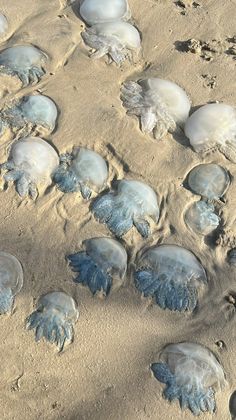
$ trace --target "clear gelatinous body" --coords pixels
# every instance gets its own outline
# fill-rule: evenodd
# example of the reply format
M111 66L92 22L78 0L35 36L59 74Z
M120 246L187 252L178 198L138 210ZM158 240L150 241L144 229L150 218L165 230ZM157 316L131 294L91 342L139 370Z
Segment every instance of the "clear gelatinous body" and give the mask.
M137 82L129 81L123 84L121 91L121 97L124 106L127 110L129 114L133 114L141 118L141 128L144 133L152 133L156 139L162 139L169 131L172 132L176 129L176 125L183 126L188 117L191 105L190 101L185 91L176 84L170 81L157 78L151 78Z
M228 261L231 266L236 266L236 248L231 248L233 249L229 250L228 255Z
M128 58L132 60L132 51L138 52L141 45L141 41L139 33L137 29L129 23L120 21L110 22L106 23L98 24L86 29L82 34L83 39L88 46L97 51L90 55L94 58L98 58L102 57L107 54L108 54L115 63L119 65Z
M19 261L12 255L5 252L0 252L0 315L11 311L14 302L14 298L20 291L23 285L23 272L22 267Z
M212 149L219 149L227 158L235 163L236 161L236 109L228 105L221 103L216 103L214 104L208 104L201 107L190 116L186 122L185 129L185 134L189 139L190 143L196 152L205 152Z
M198 295L200 290L206 285L207 281L205 270L192 252L180 246L174 245L160 245L149 249L143 253L141 257L137 262L137 267L134 274L135 284L137 288L145 297L150 296L155 298L157 304L163 309L167 308L173 311L192 311L196 308L198 301Z
M44 73L43 66L47 59L47 55L39 49L31 45L20 45L16 46L10 47L0 52L0 73L4 73L13 76L17 76L21 81L23 86L36 83L40 80Z
M81 16L87 24L92 25L100 23L111 22L119 20L128 20L130 17L130 11L127 0L112 0L114 1L106 0L82 0L80 8L80 14Z
M109 293L111 288L114 290L120 287L123 282L127 267L127 253L123 246L116 240L109 238L100 237L87 240L83 242L85 250L72 255L68 256L72 270L79 273L75 280L75 282L81 283L88 286L92 293L102 292L105 296Z
M178 399L182 409L189 408L195 416L207 412L214 413L216 409L215 392L223 388L226 383L224 371L221 365L211 351L207 348L197 343L185 342L181 343L166 345L160 356L160 362L151 364L151 368L156 379L167 385L162 395L170 401Z
M185 214L185 221L188 226L195 232L203 235L207 235L211 233L218 227L220 222L220 218L215 212L214 205L211 203L207 203L204 201L200 201L192 204L187 210Z
M51 181L51 177L54 171L58 167L59 159L57 153L52 146L42 139L38 137L26 137L14 143L11 149L9 160L5 163L1 165L1 169L9 172L3 176L7 182L15 180L17 193L22 197L29 195L34 199L36 198L38 193L37 186L42 183L48 185Z
M6 33L8 29L8 22L6 16L1 13L0 14L0 38L3 37Z
M129 231L134 225L140 234L144 237L148 237L150 233L150 226L147 220L148 217L152 218L155 223L157 223L159 218L159 208L156 195L152 188L142 182L134 180L120 180L118 184L116 191L112 191L98 198L93 205L92 210L95 216L101 223L105 223L111 231L118 237L120 237Z
M38 94L39 95L31 95L25 96L15 103L5 108L1 111L0 117L4 124L4 125L9 127L15 131L22 130L24 133L24 135L29 134L33 131L42 132L46 134L50 134L54 130L56 123L58 113L57 108L55 104L52 99L46 96Z
M191 170L188 176L188 184L191 190L195 193L209 200L216 200L222 197L225 193L230 183L230 179L227 171L222 167L216 164L201 164L197 166Z
M63 292L56 291L47 294L39 298L36 310L26 319L26 328L30 330L35 328L35 339L37 342L43 337L48 341L57 345L59 351L62 351L66 340L69 344L73 341L74 333L73 324L77 321L79 314L76 303L72 297Z
M61 163L54 175L54 180L57 184L60 190L66 193L80 191L83 198L89 199L93 190L97 193L101 191L105 188L108 177L108 169L105 160L97 153L91 150L83 148L74 148L72 154L66 154L61 156Z

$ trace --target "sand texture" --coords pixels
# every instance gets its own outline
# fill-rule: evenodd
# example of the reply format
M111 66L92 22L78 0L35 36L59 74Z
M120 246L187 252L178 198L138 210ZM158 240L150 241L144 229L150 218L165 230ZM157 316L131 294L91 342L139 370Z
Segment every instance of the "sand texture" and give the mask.
M16 93L19 97L36 89L52 98L57 105L60 113L56 129L49 139L60 153L70 151L74 145L88 147L100 153L109 164L109 181L125 177L146 182L157 192L161 213L159 222L150 238L145 242L133 228L123 239L132 266L136 253L145 246L160 243L179 244L191 250L199 258L207 273L210 289L200 302L198 310L192 315L165 311L140 296L133 284L129 269L124 286L105 299L94 298L88 289L72 282L73 276L64 256L79 250L83 240L96 236L111 236L107 228L95 220L89 209L89 204L77 194L64 194L52 186L34 202L30 199L20 200L13 186L6 192L1 192L0 249L13 254L21 261L24 271L24 287L17 297L13 315L0 317L0 357L1 361L0 392L1 420L168 420L193 419L189 410L181 411L178 402L170 404L162 398L163 385L154 379L150 371L150 364L158 360L158 353L164 345L181 341L195 341L205 345L219 357L225 370L228 386L216 395L217 409L214 420L229 420L228 399L236 387L236 318L234 305L226 300L229 294L236 294L236 269L229 266L226 256L230 246L236 246L236 166L218 152L202 157L192 150L187 139L181 131L158 142L140 131L137 118L127 116L120 99L120 86L124 81L154 76L174 81L185 89L191 99L193 108L217 100L234 106L236 102L235 61L234 48L236 0L200 0L194 1L150 0L129 0L133 18L142 35L142 51L140 59L132 66L127 62L120 68L113 64L108 65L106 57L95 61L90 58L81 37L84 24L76 14L77 2L67 6L65 0L0 0L0 10L9 20L9 36L1 45L1 49L16 44L32 43L47 53L51 59L46 66L47 73L35 87L30 86ZM200 162L215 162L226 168L231 176L231 184L219 209L222 220L222 231L208 241L187 229L183 217L186 207L197 198L182 185L187 173ZM64 290L75 298L79 305L80 317L75 327L75 342L59 355L53 346L43 340L36 345L33 333L25 331L25 318L34 310L35 301L40 295L53 290ZM0 162L7 160L7 143L1 141ZM0 100L0 107L15 95L4 92ZM4 90L4 81L0 80L0 89ZM200 418L214 418L209 414ZM221 340L224 346L216 345Z

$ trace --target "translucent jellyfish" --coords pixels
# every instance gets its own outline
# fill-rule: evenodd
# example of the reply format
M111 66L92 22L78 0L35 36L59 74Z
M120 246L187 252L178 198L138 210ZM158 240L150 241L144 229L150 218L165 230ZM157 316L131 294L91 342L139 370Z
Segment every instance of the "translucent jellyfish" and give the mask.
M3 171L9 171L4 176L5 181L15 181L18 194L22 197L29 195L34 199L38 196L38 184L50 184L52 175L54 171L58 166L59 162L59 158L56 152L52 146L42 139L38 137L26 137L14 143L11 149L9 160L0 166Z
M230 160L236 163L236 109L230 106L220 103L216 103L214 104L208 104L201 107L190 116L186 122L185 129L185 134L189 139L192 146L196 152L208 152L206 151L217 149L221 152Z
M217 200L221 198L225 193L230 184L230 180L228 172L222 167L216 164L200 164L191 170L188 176L188 185L193 192L201 196L206 199L211 200Z
M0 314L4 314L11 311L13 306L15 297L20 291L23 285L23 272L22 267L19 261L12 255L5 252L0 252Z
M82 0L80 8L80 14L83 19L87 24L92 25L100 23L111 22L119 20L128 20L131 15L127 0L112 0L114 1L106 0Z
M112 22L98 24L86 29L86 31L82 33L82 37L87 45L97 51L90 55L94 58L98 58L102 57L107 54L108 54L115 63L119 65L128 58L131 60L132 58L132 52L136 52L140 49L141 43L140 36L138 31L135 27L128 23L120 21Z
M236 391L235 391L231 394L229 402L229 409L231 416L232 420L235 420L236 418Z
M3 109L0 116L4 126L8 126L15 131L19 130L23 131L25 135L30 133L35 130L41 133L49 134L53 131L55 127L58 114L57 108L55 104L52 99L46 96L38 94L39 95L33 95L25 96L15 103Z
M200 201L192 204L187 210L184 217L187 225L195 232L203 235L207 235L211 233L218 227L220 222L220 218L215 212L214 205L211 203L207 203L204 201Z
M214 413L216 409L215 392L222 389L226 384L225 375L222 366L211 351L207 348L197 343L185 342L181 343L166 345L160 356L160 363L152 363L151 368L156 379L162 383L167 384L163 394L164 398L171 401L178 399L182 409L187 408L195 415L208 412Z
M97 153L89 149L74 147L72 154L66 154L61 156L61 164L55 172L54 175L54 180L57 184L60 190L66 193L80 191L83 198L88 199L91 197L92 191L99 192L105 188L108 177L108 169L105 160Z
M63 292L56 291L58 292L51 292L39 298L36 310L26 319L26 327L28 330L35 329L35 339L37 343L43 337L48 341L55 344L61 352L67 340L69 345L73 340L74 334L73 324L77 321L79 314L76 303L72 297Z
M180 246L174 245L160 245L146 250L137 262L137 268L134 274L135 284L137 288L145 297L150 296L155 298L157 304L163 309L167 308L173 311L192 311L196 308L198 301L198 296L207 283L207 279L205 271L201 264L192 252Z
M75 282L88 286L92 293L102 292L104 295L108 295L111 289L117 289L122 285L127 268L127 254L125 248L116 240L109 238L100 237L87 240L83 242L85 250L72 255L68 256L72 270L79 273L75 280Z
M0 52L0 73L7 74L11 76L17 76L21 81L23 86L27 86L30 84L34 84L38 82L41 78L45 72L42 66L48 58L46 54L39 49L31 45L21 45L17 46L10 47Z
M228 255L228 261L231 266L236 266L236 248L231 248L233 249L229 250Z
M190 101L185 91L176 84L170 81L157 78L151 78L136 82L130 81L124 83L121 89L121 97L124 106L128 111L129 115L133 114L141 118L141 130L145 133L152 133L156 139L162 139L169 131L171 132L175 131L176 126L183 126L188 117L191 105Z
M0 14L0 38L4 36L5 36L6 33L8 29L8 22L6 16L1 13Z
M118 237L120 237L129 231L134 225L140 234L144 237L148 237L150 233L150 226L146 218L151 217L156 224L159 218L159 208L156 195L152 188L142 182L134 180L122 180L118 181L116 191L112 191L98 198L93 205L92 210L96 218L100 223L105 223L111 231Z

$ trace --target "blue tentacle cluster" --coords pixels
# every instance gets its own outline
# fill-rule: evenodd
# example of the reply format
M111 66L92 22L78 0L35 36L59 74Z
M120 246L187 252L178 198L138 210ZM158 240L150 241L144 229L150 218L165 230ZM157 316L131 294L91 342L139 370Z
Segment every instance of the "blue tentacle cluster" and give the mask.
M197 387L186 385L177 384L175 375L171 371L166 363L155 363L150 366L153 372L156 379L163 383L167 385L163 393L164 398L168 399L170 402L178 398L181 409L189 408L194 415L198 415L202 412L208 412L214 413L216 409L215 395L214 390L210 387L206 389L201 387Z
M73 338L73 328L70 321L66 320L58 313L54 314L51 310L41 312L40 308L31 314L26 320L28 330L35 329L35 338L36 342L40 341L42 337L51 343L55 343L58 347L61 352L67 339L70 343Z
M198 295L197 288L192 285L188 283L181 283L169 278L164 274L159 275L155 272L149 269L142 269L135 272L135 283L138 290L146 296L150 296L155 297L156 303L163 309L167 308L173 311L193 311L197 305Z
M69 193L76 192L80 191L83 198L88 200L91 196L92 192L90 188L83 183L81 181L73 170L64 163L62 163L57 169L54 173L53 177L54 181L57 185L60 190L65 193Z
M138 231L143 237L147 237L149 234L149 225L147 221L140 219L135 220L132 211L128 208L129 202L127 206L112 193L108 193L97 199L93 205L92 209L95 217L99 222L106 224L112 233L119 237L123 236L125 234L135 225Z
M70 255L67 257L70 262L69 264L73 271L79 273L77 277L74 280L75 282L80 283L89 287L90 291L94 294L97 292L102 291L106 295L108 295L110 291L112 283L112 278L108 272L104 272L93 260L87 253L83 251L72 255Z

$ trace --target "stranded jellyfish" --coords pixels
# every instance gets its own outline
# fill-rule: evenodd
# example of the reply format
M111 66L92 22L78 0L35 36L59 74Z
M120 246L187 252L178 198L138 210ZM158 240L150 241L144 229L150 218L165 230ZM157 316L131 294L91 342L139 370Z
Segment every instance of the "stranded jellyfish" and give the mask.
M68 256L70 266L74 272L78 272L78 275L74 281L88 286L92 293L102 292L105 296L109 293L111 288L114 290L120 287L124 280L127 268L127 253L123 246L117 241L110 238L101 237L87 240L83 242L85 250Z
M167 345L161 353L160 358L160 362L152 364L151 368L156 379L167 386L162 394L167 400L171 401L178 399L182 409L187 408L191 410L194 415L207 412L214 413L216 409L215 392L223 388L226 383L225 376L222 366L211 351L207 348L197 343L185 342L181 343Z
M134 276L135 284L138 290L146 297L150 296L155 298L157 304L163 309L167 308L173 311L193 311L197 305L199 292L207 285L207 279L205 271L201 264L192 252L180 246L174 245L160 245L146 250L137 261L137 267Z

